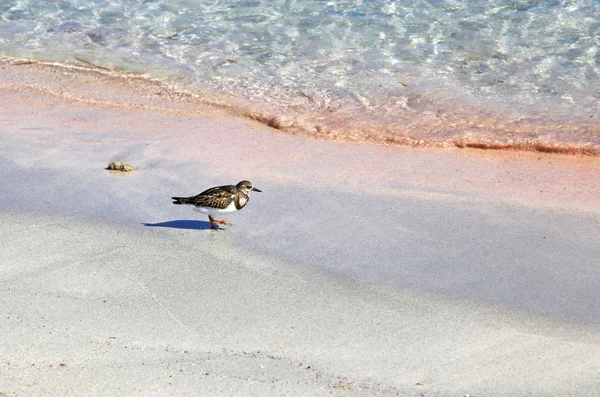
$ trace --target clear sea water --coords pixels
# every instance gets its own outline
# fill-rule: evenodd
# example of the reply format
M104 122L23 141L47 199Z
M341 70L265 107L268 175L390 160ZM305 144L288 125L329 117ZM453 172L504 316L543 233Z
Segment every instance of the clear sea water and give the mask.
M491 142L542 140L552 143L600 145L600 130L597 125L600 109L600 0L438 1L347 0L327 1L291 0L52 0L0 0L0 56L69 63L90 62L99 66L147 73L184 90L223 97L273 118L270 124L283 129L302 129L307 134L338 135L378 141L378 133L415 139L440 140L472 136Z

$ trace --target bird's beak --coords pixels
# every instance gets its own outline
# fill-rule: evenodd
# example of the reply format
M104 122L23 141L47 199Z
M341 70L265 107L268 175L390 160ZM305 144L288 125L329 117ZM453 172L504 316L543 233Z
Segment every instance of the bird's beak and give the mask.
M252 191L261 192L262 192L262 191L254 187L253 186Z

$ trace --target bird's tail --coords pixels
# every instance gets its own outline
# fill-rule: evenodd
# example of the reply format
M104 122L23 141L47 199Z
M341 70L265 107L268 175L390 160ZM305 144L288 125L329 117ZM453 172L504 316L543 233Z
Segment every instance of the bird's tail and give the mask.
M174 204L186 204L186 198L184 197L172 197L173 203Z

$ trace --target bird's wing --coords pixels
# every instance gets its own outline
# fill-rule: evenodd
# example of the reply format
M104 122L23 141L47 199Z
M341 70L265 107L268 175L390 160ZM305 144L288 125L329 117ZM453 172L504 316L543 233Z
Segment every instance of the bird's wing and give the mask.
M235 198L235 186L221 186L209 189L195 196L188 198L188 203L198 206L222 209L226 208Z

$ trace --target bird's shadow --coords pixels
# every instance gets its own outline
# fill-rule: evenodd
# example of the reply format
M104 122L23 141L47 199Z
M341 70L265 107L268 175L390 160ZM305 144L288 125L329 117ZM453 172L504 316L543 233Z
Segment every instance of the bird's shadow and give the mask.
M178 229L199 230L207 230L212 228L210 222L197 220L172 220L174 221L169 221L157 223L143 223L144 226L149 227L155 227L174 228Z

